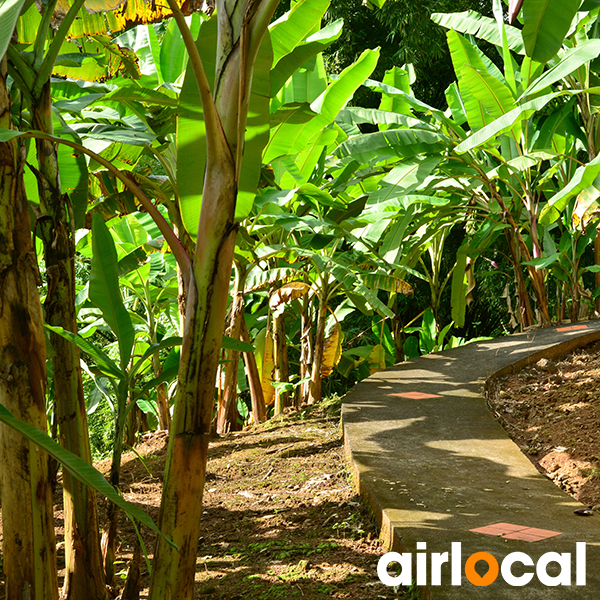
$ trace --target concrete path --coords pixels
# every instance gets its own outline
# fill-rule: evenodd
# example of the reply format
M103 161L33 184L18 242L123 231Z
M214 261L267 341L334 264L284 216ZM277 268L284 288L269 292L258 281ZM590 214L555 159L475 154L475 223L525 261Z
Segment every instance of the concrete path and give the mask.
M342 412L346 450L362 494L369 500L388 546L397 552L411 552L414 560L418 542L426 542L426 553L450 552L452 542L462 543L461 585L452 585L450 564L441 566L441 585L431 585L429 555L428 560L427 588L422 588L424 598L439 600L477 599L504 600L563 599L600 600L600 514L582 518L573 512L582 507L536 470L493 417L484 400L484 384L489 378L515 371L544 357L556 356L600 338L600 321L590 321L571 327L544 329L469 345L409 361L373 375L356 386L345 397ZM535 575L529 584L517 587L506 584L501 574L489 586L475 586L465 577L464 563L475 552L490 552L500 564L505 556L516 551L528 554L535 563L546 552L571 553L572 585L544 586ZM470 531L497 523L561 532L557 535L540 541L525 541ZM576 585L575 551L577 542L586 542L586 585ZM516 577L536 569L515 563L511 573ZM558 576L563 571L555 561L546 568L549 576ZM481 561L476 568L482 576L488 567ZM534 529L532 539L538 539Z

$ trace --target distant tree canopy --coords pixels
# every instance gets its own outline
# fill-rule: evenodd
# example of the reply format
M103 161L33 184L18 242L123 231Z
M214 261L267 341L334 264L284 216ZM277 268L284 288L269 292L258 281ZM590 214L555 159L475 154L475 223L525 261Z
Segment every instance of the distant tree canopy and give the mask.
M393 67L413 63L416 74L416 81L413 87L416 97L434 106L442 108L446 105L444 91L455 78L446 41L445 30L430 19L430 15L435 12L457 12L473 10L492 17L491 0L388 0L381 9L370 10L361 0L333 0L325 18L329 22L342 17L346 23L341 37L325 53L330 72L338 72L354 62L364 49L381 46L381 56L373 78L381 79L385 71ZM378 102L375 94L363 88L355 97L354 104L374 107Z

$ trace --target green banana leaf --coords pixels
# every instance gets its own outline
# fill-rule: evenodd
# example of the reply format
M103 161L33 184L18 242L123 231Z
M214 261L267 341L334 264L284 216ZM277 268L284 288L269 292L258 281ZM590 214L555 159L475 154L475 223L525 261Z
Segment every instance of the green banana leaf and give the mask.
M188 55L178 26L174 18L169 23L161 43L160 54L160 68L164 82L175 83L185 71L188 63ZM193 38L197 39L202 21L205 17L202 13L195 13L186 19L190 28Z
M101 311L104 319L117 337L120 355L121 371L125 371L130 360L134 342L135 333L129 314L123 302L119 285L118 264L116 248L111 234L101 216L95 212L92 218L92 247L93 251L89 287L89 298Z
M334 81L320 97L311 105L311 109L319 114L306 123L298 124L283 123L273 128L271 138L265 150L262 162L269 163L275 159L290 154L294 154L306 148L314 137L333 122L339 112L350 99L356 90L374 70L379 56L379 50L366 50L356 62L342 71L338 79Z
M204 171L206 163L206 135L202 107L193 70L188 64L179 100L180 110L177 121L177 179L180 208L183 222L186 229L194 238L197 234L202 198ZM214 17L202 23L196 44L201 55L210 88L214 89L214 75L216 67L217 27L217 19Z
M83 351L93 359L99 369L107 376L121 380L125 377L124 373L114 361L108 357L106 353L95 345L90 341L79 334L70 332L61 327L44 324L44 327L49 330L74 343Z
M478 130L509 111L514 107L514 99L510 89L498 79L488 72L488 68L482 59L477 49L463 36L451 30L447 35L453 65L458 77L458 83L461 96L471 129Z
M539 223L543 225L548 225L556 221L565 209L569 199L586 189L590 186L594 184L597 178L600 174L600 155L587 164L578 168L568 184L551 198L541 211L539 219Z
M465 249L460 248L457 253L455 268L452 274L451 291L451 312L452 318L457 327L460 328L464 326L465 322L466 304L468 284L466 271L468 254Z
M480 146L484 144L491 139L496 137L511 130L517 122L526 120L532 115L543 108L551 101L557 97L566 94L563 92L557 92L548 94L527 102L511 110L474 133L461 142L456 148L456 152L463 153Z
M497 46L502 47L502 41L496 21L492 18L486 17L474 11L466 11L458 13L434 13L430 16L434 22L448 29L451 29L464 34L470 34L478 38L483 39ZM506 32L509 49L519 54L525 54L525 50L521 32L518 28L510 26L506 26Z
M14 429L45 451L63 465L68 472L79 481L85 485L96 490L124 511L131 519L142 523L161 536L168 542L175 547L172 541L162 534L151 518L139 507L127 501L109 484L101 473L91 465L71 452L62 447L46 434L32 425L23 422L16 418L5 407L0 404L0 421Z
M581 0L526 0L523 7L523 28L522 33L527 55L537 62L546 63L560 50L564 39L570 29L571 23L581 5Z
M561 57L559 63L547 71L544 75L537 79L524 91L519 100L543 90L553 84L563 79L578 69L583 65L596 58L600 53L600 39L592 39L586 41L574 48L567 50Z
M378 161L393 157L409 157L424 154L433 154L445 150L450 144L448 138L440 132L428 131L420 129L391 129L384 131L366 134L352 138L341 144L333 154L341 158L349 158L363 162L367 162L374 159Z
M280 60L291 52L309 35L318 27L329 5L329 0L303 0L293 4L291 10L286 13L279 19L271 24L269 28L272 40L273 54L273 65L277 65Z
M0 58L2 58L6 52L15 28L18 19L24 4L26 0L5 0L0 6Z
M271 97L275 96L291 76L310 59L327 49L330 45L340 37L343 25L343 21L339 19L309 37L298 45L286 55L281 58L271 71Z

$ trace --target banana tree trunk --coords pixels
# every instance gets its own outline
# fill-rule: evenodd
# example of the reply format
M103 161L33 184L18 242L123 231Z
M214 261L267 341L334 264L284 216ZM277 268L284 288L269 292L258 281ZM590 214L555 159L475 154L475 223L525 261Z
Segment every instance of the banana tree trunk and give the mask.
M237 421L238 414L237 407L237 387L238 379L239 351L230 350L226 351L226 361L222 400L218 403L217 424L217 433L221 435L239 429ZM245 299L243 290L245 277L236 264L236 287L232 304L230 325L227 331L228 336L235 339L240 339L241 327L244 316Z
M312 366L308 404L315 404L321 400L321 369L323 358L325 335L327 308L323 295L319 300L319 307L318 311L316 332L315 336Z
M505 231L515 275L515 280L519 305L520 324L523 329L534 324L535 321L531 307L529 297L521 268L518 249L516 246L515 237L511 229L506 227Z
M217 0L218 28L216 60L215 89L211 91L201 59L183 15L174 0L168 0L185 42L196 79L203 110L207 144L207 154L199 226L186 300L186 312L176 397L168 448L159 521L160 529L179 549L158 536L149 595L149 600L192 600L208 447L214 405L215 387L238 225L235 220L235 210L254 61L259 47L278 0L243 1L234 3Z
M276 381L279 383L289 383L289 367L285 328L284 313L282 312L274 318L274 356ZM289 399L290 395L289 391L280 391L277 389L275 399L275 415L283 414L285 408L290 405Z
M596 235L594 239L594 261L595 265L600 265L600 229L597 229ZM595 303L596 314L600 316L600 296L596 298ZM600 272L595 272L595 286L597 289L600 284Z
M40 280L31 239L31 227L23 180L24 149L14 140L0 145L0 363L2 370L0 381L0 403L18 418L46 432L47 427L45 407L46 359L43 319L38 290ZM58 600L58 591L52 496L52 490L48 480L48 456L12 429L0 425L0 499L3 523L3 568L6 578L6 600ZM10 100L6 85L6 62L4 58L0 61L0 128L12 128Z
M112 586L114 582L114 564L116 556L116 545L119 522L119 508L109 500L107 504L101 543L101 553L104 577L107 585ZM128 396L126 381L121 381L118 386L115 407L116 411L114 443L110 471L110 482L116 490L119 490L120 480L120 469L127 415L126 411Z
M38 183L42 216L39 220L39 230L42 234L48 290L44 306L47 323L73 332L77 331L75 300L75 256L73 216L68 195L61 195L58 159L55 145L45 140L36 140L38 164ZM96 497L95 493L64 471L63 478L63 492L65 512L65 553L66 571L62 596L66 600L84 597L94 600L105 600L107 596L101 556ZM55 406L61 445L91 464L91 455L81 374L79 351L74 344L55 333L50 333L50 340L55 353L52 358L55 392ZM33 111L34 124L37 129L52 134L50 81L44 87Z
M163 382L158 384L156 389L157 399L157 407L159 426L160 430L166 430L170 429L170 424L171 418L169 408L168 398L165 383ZM159 377L163 372L158 355L155 353L152 360L153 364L154 376Z
M261 381L254 353L243 353L244 361L250 390L253 418L255 423L261 423L267 421L267 413ZM250 344L250 339L245 321L246 320L242 320L241 329L241 340Z
M310 311L310 301L309 294L305 294L302 299L301 322L301 345L300 368L300 379L304 381L309 375L313 348L312 343L313 339L312 334L312 321ZM308 401L310 390L310 381L306 381L299 386L299 396L297 400L297 408Z

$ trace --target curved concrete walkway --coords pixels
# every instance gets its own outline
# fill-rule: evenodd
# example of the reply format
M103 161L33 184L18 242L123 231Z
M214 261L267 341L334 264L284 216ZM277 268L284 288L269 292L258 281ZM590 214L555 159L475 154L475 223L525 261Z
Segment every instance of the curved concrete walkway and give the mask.
M567 599L600 600L600 514L584 518L573 513L580 505L537 471L492 416L484 397L486 380L520 369L544 357L554 357L600 338L600 321L590 321L570 327L544 329L469 345L402 363L373 375L356 386L345 397L342 412L346 450L362 495L368 500L381 527L381 534L390 549L415 555L417 542L426 542L426 552L450 552L452 542L462 542L462 584L452 586L450 564L441 566L441 585L431 585L428 562L427 587L422 587L423 597L444 600L483 598L493 600ZM500 562L511 552L525 552L536 562L546 552L572 553L572 586L543 586L536 577L524 587L510 587L500 575L490 586L475 586L465 577L464 562L474 552L489 552ZM535 529L527 541L499 536L508 528L500 526L495 536L470 531L499 522L561 533L537 542ZM575 542L585 542L587 554L586 586L575 586ZM515 576L535 570L516 564L511 569ZM547 570L550 575L559 573L558 565L553 562ZM480 563L477 570L484 574L486 564Z

